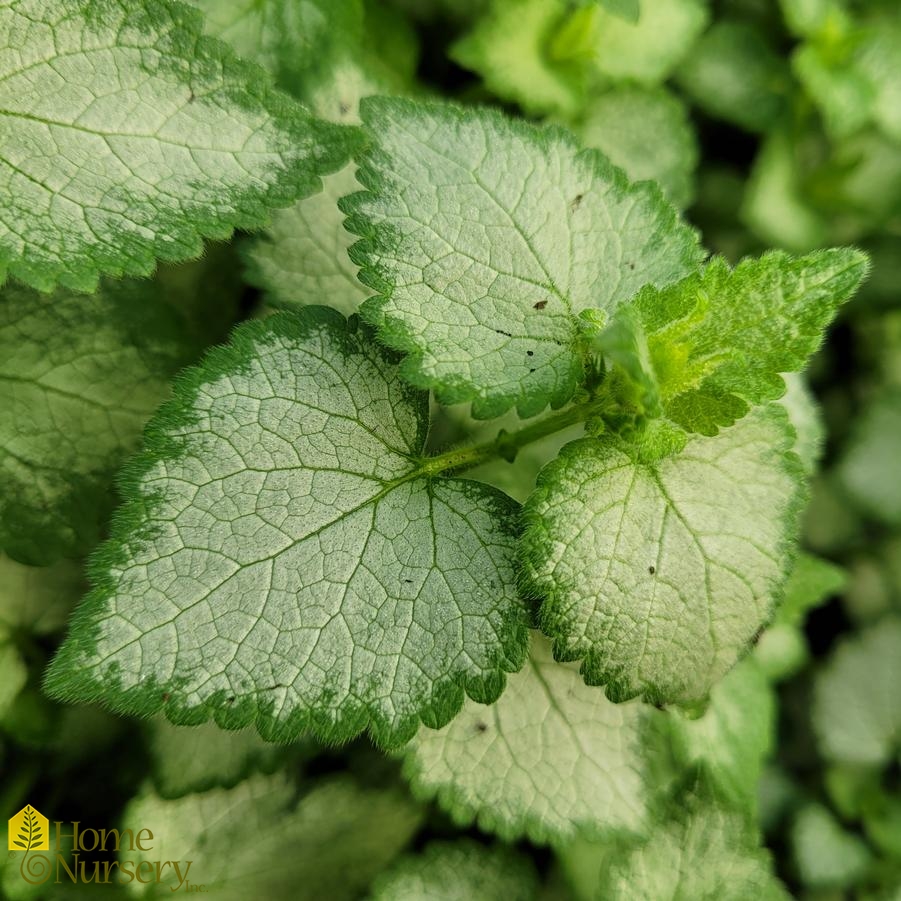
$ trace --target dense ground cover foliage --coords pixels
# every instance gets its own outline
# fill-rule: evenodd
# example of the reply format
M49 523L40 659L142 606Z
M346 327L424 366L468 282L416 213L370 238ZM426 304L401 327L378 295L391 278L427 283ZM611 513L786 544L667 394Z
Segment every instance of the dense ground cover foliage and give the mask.
M901 899L901 266L901 13L893 0L468 0L0 0L0 807L18 820L0 868L0 897L168 896L193 889L233 899L782 899ZM153 847L92 848L71 834L75 820L85 829L152 830Z

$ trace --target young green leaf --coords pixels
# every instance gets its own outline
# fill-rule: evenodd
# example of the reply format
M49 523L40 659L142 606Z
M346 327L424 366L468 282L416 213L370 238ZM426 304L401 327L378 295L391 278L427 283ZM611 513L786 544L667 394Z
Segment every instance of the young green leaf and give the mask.
M889 616L876 625L839 645L832 658L817 678L814 692L813 723L822 754L827 760L873 766L885 764L897 756L901 745L901 705L897 702L901 685L901 617Z
M636 23L640 20L641 10L640 0L593 0L593 2L597 2L611 13L619 16L628 22Z
M831 563L802 551L798 557L785 586L783 599L770 626L761 634L754 649L755 658L770 680L778 681L792 675L800 669L809 658L809 650L803 627L808 612L842 590L848 580L845 571Z
M392 359L333 310L311 308L246 324L233 333L233 340L175 383L175 399L161 409L146 431L145 449L122 482L126 505L114 519L112 537L93 562L95 589L77 612L70 635L49 671L48 684L55 696L103 701L118 711L151 713L164 708L175 723L199 723L213 715L225 727L240 728L254 721L268 739L289 739L309 728L328 741L344 741L368 727L378 743L389 747L408 741L422 720L437 728L457 713L465 692L485 703L494 700L504 688L505 674L521 667L527 644L524 612L514 587L515 504L501 492L471 481L440 478L421 455L428 423L427 396L402 382Z
M759 838L748 824L745 815L725 808L707 792L700 791L682 799L673 807L673 818L657 825L647 843L629 848L609 858L601 874L597 897L606 901L660 901L664 899L690 899L696 901L788 901L791 896L773 873L770 854L760 847Z
M846 18L845 0L780 0L779 5L786 24L791 33L800 38L813 36L830 26L834 28L836 24L842 24Z
M105 281L95 295L83 296L61 289L47 295L10 283L0 294L0 383L5 401L0 408L0 547L16 558L34 564L83 553L95 545L112 504L113 472L138 443L143 426L158 404L168 396L170 378L198 352L194 332L171 299L176 292L163 283ZM207 338L218 336L216 327Z
M783 600L777 612L776 622L791 625L802 625L808 612L842 590L847 582L847 574L841 567L803 551L798 557L791 574L785 585Z
M527 580L542 601L539 618L542 630L555 640L555 655L562 660L582 660L582 673L588 684L604 684L611 699L622 700L639 695L656 702L698 701L734 664L769 617L790 567L802 492L800 463L790 449L794 440L783 409L775 405L761 407L715 438L692 437L679 455L644 461L633 446L612 438L587 438L570 444L540 475L537 489L526 505L522 557Z
M388 872L377 879L369 896L370 901L471 901L534 901L539 886L531 861L512 850L501 845L490 848L469 840L453 842L432 843L419 852L399 859Z
M0 178L0 281L7 273L45 292L59 283L76 290L94 290L99 274L147 275L157 259L176 260L200 255L202 237L225 238L237 227L252 228L264 224L270 207L284 206L319 187L318 175L338 168L352 152L356 134L316 121L289 99L274 92L260 70L238 60L224 44L199 36L201 15L173 0L146 5L116 0L20 0L0 7L0 142L3 146Z
M733 270L721 259L714 260L704 270L667 289L644 288L629 306L622 308L617 326L631 329L651 376L646 403L651 414L661 413L687 431L714 436L720 427L731 425L752 406L780 398L786 389L780 373L799 371L819 345L839 306L850 298L868 271L867 257L852 249L833 249L794 259L783 253L771 252L758 259L745 259Z
M506 691L491 708L468 701L460 715L440 732L421 730L408 747L404 770L418 796L437 799L459 825L476 821L481 828L511 840L525 836L538 843L562 842L581 834L601 834L613 831L640 832L644 826L651 794L643 731L656 711L637 702L616 706L606 699L601 691L584 686L575 668L554 663L548 642L535 633L528 665L510 680Z
M901 67L901 19L895 7L891 13L866 16L856 22L846 14L833 15L823 34L815 37L798 48L792 59L794 69L802 85L820 110L827 130L836 139L852 135L872 122L896 142L901 136L901 76L898 71Z
M621 167L632 181L655 180L674 205L682 209L689 204L694 194L694 175L698 154L697 140L685 106L674 94L661 88L643 88L635 86L624 86L597 94L589 102L576 132L586 146L600 149L615 166Z
M245 901L249 898L291 898L300 901L352 901L360 896L370 882L404 847L420 825L423 813L397 789L363 789L344 776L324 779L297 801L295 786L283 775L253 776L231 790L218 789L168 802L149 792L138 796L125 810L121 826L137 833L142 827L151 830L155 842L144 854L122 848L121 856L139 866L142 861L181 861L181 875L172 867L164 868L160 884L135 882L132 887L137 897L168 897L180 888L185 893L182 876L195 886L202 880L207 892L222 901Z
M362 161L358 178L369 189L342 200L350 230L364 238L350 252L362 268L360 278L380 293L361 307L387 344L409 353L401 372L416 385L433 388L441 403L472 401L474 416L491 419L515 405L522 416L538 414L546 405L559 406L569 399L583 375L583 310L612 312L645 284L669 285L694 269L701 257L695 237L651 185L631 185L596 152L578 151L570 136L560 130L535 128L488 110L467 111L452 105L369 98L362 103L362 114L372 133L372 147Z
M786 128L772 131L762 143L745 186L741 212L741 218L754 234L765 243L783 247L795 252L805 252L829 243L830 227L828 219L812 207L806 194L803 167L803 156L794 131Z

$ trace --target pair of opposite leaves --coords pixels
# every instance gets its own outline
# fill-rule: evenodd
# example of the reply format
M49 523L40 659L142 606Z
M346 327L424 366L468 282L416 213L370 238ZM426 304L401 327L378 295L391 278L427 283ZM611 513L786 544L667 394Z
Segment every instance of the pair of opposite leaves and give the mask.
M386 747L408 741L421 723L440 728L458 712L465 696L492 703L526 658L529 620L517 590L518 577L543 599L538 619L561 659L583 659L583 675L618 701L638 694L655 701L696 701L732 666L768 617L790 563L803 477L787 415L771 402L785 390L779 373L801 369L835 312L866 273L862 254L838 249L796 259L774 253L731 270L718 260L704 268L696 238L650 184L631 185L598 155L578 150L563 132L533 128L490 112L395 100L363 104L372 142L358 176L367 189L343 201L363 281L379 292L362 309L385 343L408 353L399 365L365 330L321 307L248 324L175 384L175 397L149 424L143 452L125 472L123 505L92 567L96 587L83 604L48 677L50 690L65 698L102 699L118 710L147 713L165 707L173 720L237 727L256 721L265 736L286 739L308 728L330 741L346 739L366 728ZM611 436L574 441L543 473L525 512L525 536L516 504L489 485L432 474L422 458L428 423L427 387L444 403L471 401L477 417L497 416L514 405L524 417L568 402L579 385L594 330L584 311L608 316L616 330L609 357L640 379L673 455Z

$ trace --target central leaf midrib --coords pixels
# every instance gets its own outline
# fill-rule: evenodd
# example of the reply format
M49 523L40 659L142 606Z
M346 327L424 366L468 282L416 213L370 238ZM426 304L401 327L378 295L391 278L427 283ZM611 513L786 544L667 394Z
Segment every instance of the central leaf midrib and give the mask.
M245 563L234 561L237 568L215 587L214 591L223 586L242 570L264 563L272 561L293 548L320 535L343 520L360 512L371 505L376 505L395 489L418 478L422 478L428 483L437 478L444 478L447 482L452 480L425 469L428 458L419 466L406 474L386 482L376 477L353 473L358 478L380 482L383 487L375 494L313 530L293 539L283 547L274 552ZM209 593L187 607L180 609L173 620L209 595ZM248 468L240 471L249 471L268 472L273 470L252 470ZM204 552L217 553L213 548L203 548ZM302 471L304 467L290 467L287 471L296 469Z

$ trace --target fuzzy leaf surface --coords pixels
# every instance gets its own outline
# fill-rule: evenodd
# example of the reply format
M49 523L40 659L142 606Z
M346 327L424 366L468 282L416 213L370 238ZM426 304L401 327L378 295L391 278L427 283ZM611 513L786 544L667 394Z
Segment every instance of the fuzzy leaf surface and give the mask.
M598 835L617 830L638 833L644 827L650 793L643 739L645 727L657 712L638 702L615 706L600 691L584 685L575 667L555 663L548 640L535 633L530 659L522 671L510 679L506 692L491 708L469 701L459 716L441 731L421 730L408 748L404 769L417 795L436 799L458 824L478 822L479 827L510 841L525 836L538 843L563 842L583 833Z
M176 260L200 255L203 237L226 238L235 229L263 226L272 207L284 206L318 188L320 174L339 168L353 150L354 134L318 121L273 88L261 70L238 59L226 45L200 36L201 18L198 12L171 0L146 5L117 0L11 0L0 7L0 173L0 281L8 274L45 292L59 283L76 290L93 291L100 274L147 275L157 259Z
M742 655L758 630L767 622L791 565L802 491L801 464L790 449L795 438L780 407L773 405L759 408L716 438L691 437L680 454L649 462L640 460L632 445L592 437L571 443L541 474L537 489L527 504L522 556L527 579L542 602L538 620L543 631L554 639L558 660L582 660L582 673L588 684L604 684L611 699L622 700L639 695L656 702L685 702L701 699Z
M442 403L472 401L476 418L492 418L515 405L522 416L535 415L548 405L560 406L570 398L583 374L582 310L612 312L646 284L667 286L694 269L701 257L694 233L682 223L654 186L631 184L597 152L579 150L569 135L561 130L536 128L488 110L467 110L448 104L369 98L362 103L362 118L370 129L372 142L357 176L367 190L343 199L349 229L363 238L351 250L363 281L380 293L361 308L389 345L408 353L401 372L416 385L433 389Z
M781 373L800 371L817 348L839 307L851 297L868 271L867 257L859 251L841 248L794 258L776 251L755 259L745 259L733 270L721 259L715 259L702 271L663 291L646 287L620 315L617 327L626 319L643 358L650 359L651 383L645 403L652 414L662 414L687 431L714 436L720 427L731 425L754 405L781 398L786 389Z
M309 728L328 741L347 740L368 727L378 743L388 747L409 740L421 721L440 727L459 711L465 692L488 703L503 690L505 675L521 666L528 639L514 577L516 504L493 488L464 480L429 477L420 458L427 429L427 396L402 382L392 359L363 332L326 308L310 308L243 325L226 348L217 349L175 383L175 397L148 426L144 452L130 468L122 489L128 503L117 513L110 540L96 558L92 573L96 587L77 612L72 631L51 669L48 683L54 694L71 699L102 700L116 710L149 713L165 708L173 723L198 723L214 715L220 725L237 729L255 721L266 738L289 739Z

